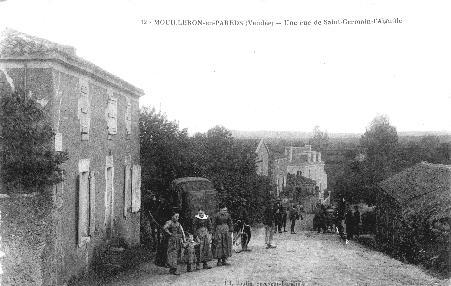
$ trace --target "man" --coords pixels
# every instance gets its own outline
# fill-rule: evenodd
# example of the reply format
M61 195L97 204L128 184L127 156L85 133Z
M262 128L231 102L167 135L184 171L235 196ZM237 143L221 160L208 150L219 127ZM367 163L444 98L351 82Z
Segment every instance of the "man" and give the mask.
M283 227L283 232L288 232L286 231L287 215L287 211L283 206L282 204L280 207L281 212L280 210L282 216L281 219L281 227Z
M264 215L265 235L265 241L266 247L267 249L271 248L275 248L276 247L271 244L272 243L274 228L275 217L275 213L271 202L269 202L265 210Z
M320 204L317 204L317 207L316 207L313 225L315 231L316 229L318 233L320 233L322 229L324 234L326 232L325 217L325 209L324 205Z
M282 212L280 203L278 202L275 207L275 220L276 230L280 233L282 233Z
M354 218L353 213L350 207L349 208L345 215L346 234L346 243L349 240L353 239L354 229Z
M291 223L291 234L296 234L295 230L295 226L296 220L300 219L299 218L299 214L295 206L293 205L290 210L289 212L289 216Z
M354 214L354 235L358 238L360 230L360 226L361 220L360 213L357 205L353 208L355 209Z

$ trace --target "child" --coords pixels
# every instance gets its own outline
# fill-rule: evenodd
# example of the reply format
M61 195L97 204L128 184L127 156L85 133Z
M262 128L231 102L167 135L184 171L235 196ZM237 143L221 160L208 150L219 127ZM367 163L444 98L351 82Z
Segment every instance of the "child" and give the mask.
M192 270L192 265L195 265L197 259L195 253L195 247L200 244L199 243L195 241L192 234L188 234L187 240L186 241L184 245L185 250L184 251L184 258L185 262L187 265L187 272L191 272Z

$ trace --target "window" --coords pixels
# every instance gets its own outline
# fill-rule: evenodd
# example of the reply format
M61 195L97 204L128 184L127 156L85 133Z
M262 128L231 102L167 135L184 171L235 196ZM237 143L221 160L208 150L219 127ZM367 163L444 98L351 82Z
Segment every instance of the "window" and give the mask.
M94 235L95 229L95 176L94 172L89 172L89 159L84 159L79 161L78 191L78 243L79 247L90 241L90 237Z
M78 115L80 126L81 140L89 140L90 120L90 112L89 89L89 85L88 81L84 79L80 79L79 86L78 110Z

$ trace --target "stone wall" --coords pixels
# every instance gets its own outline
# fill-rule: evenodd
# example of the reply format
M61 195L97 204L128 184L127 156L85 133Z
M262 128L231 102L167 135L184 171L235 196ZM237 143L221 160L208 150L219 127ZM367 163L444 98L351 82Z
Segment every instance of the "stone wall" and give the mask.
M57 266L55 262L54 250L56 233L53 220L52 203L51 199L40 195L23 195L9 198L4 198L0 199L0 207L2 211L2 223L1 228L2 246L5 256L2 262L3 273L2 282L2 286L13 285L33 286L38 285L56 285Z

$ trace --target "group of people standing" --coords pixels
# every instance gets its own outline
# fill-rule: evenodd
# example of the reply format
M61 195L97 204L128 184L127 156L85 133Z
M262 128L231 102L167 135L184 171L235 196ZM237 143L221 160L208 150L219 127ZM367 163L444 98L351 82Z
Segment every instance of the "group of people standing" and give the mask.
M343 203L338 206L335 210L333 214L333 219L330 224L330 226L334 226L332 230L338 233L342 239L347 241L357 236L358 237L360 233L361 217L360 212L358 206L354 206L354 210L353 212L351 206L347 206ZM328 219L328 209L322 206L320 207L318 215L319 219L319 225L315 226L318 228L318 233L323 228L325 233L329 226Z
M167 236L167 244L163 244L163 254L166 254L166 265L170 268L169 272L175 275L179 275L178 266L179 262L184 262L187 266L187 271L191 272L194 268L199 271L201 262L203 269L208 269L212 268L208 264L213 258L217 259L217 266L229 265L226 259L232 255L232 238L233 226L231 217L225 206L221 206L219 212L211 219L201 208L194 217L193 230L194 234L185 233L182 226L179 221L179 213L173 213L171 220L167 221L163 227L164 232Z
M289 207L289 210L286 210L281 203L278 202L274 204L269 203L265 210L264 214L265 236L265 243L267 249L276 247L272 243L273 238L273 234L277 231L278 233L287 232L286 229L287 218L289 218L291 223L291 227L290 228L291 234L296 234L295 229L296 220L303 219L302 214L302 206L298 205L293 205Z

